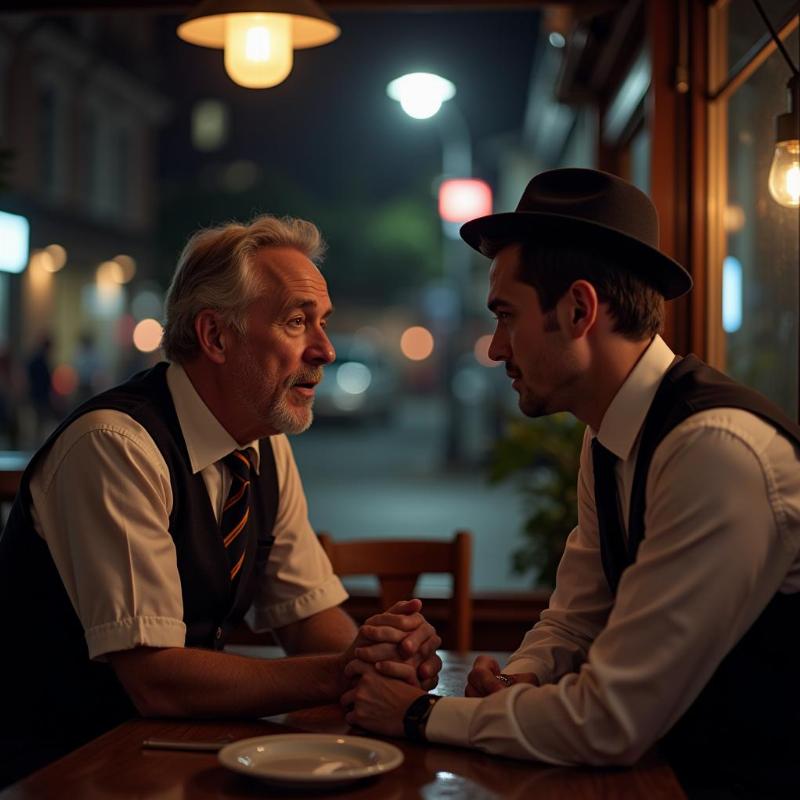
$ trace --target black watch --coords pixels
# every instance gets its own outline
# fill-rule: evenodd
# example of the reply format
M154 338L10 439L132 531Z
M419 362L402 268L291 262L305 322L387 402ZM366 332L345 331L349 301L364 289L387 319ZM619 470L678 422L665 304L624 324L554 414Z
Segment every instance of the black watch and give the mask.
M415 699L409 706L404 715L403 723L405 736L411 740L420 741L426 741L425 730L427 722L434 705L442 698L434 694L425 694Z

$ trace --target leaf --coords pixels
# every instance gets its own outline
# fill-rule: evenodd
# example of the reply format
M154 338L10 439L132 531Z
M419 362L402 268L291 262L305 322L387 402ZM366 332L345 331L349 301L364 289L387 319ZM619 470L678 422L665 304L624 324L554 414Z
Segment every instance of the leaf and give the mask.
M495 445L489 464L489 480L492 484L514 479L523 495L527 514L522 527L523 545L511 553L511 567L515 574L531 574L532 580L540 585L553 586L566 538L577 523L577 479L581 446L585 427L569 414L560 414L534 420L515 420L509 423L506 433Z

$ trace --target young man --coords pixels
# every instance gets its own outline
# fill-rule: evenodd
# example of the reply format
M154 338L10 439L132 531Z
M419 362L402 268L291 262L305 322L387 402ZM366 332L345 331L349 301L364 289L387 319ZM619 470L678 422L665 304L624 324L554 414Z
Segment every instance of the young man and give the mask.
M315 264L324 246L312 223L264 216L247 225L230 225L197 233L184 249L167 297L163 347L169 360L80 406L32 458L0 542L0 616L7 644L0 701L0 786L135 714L178 717L259 716L337 700L347 685L342 671L356 650L364 658L396 658L409 664L425 685L434 685L440 662L434 652L440 640L420 615L418 601L399 604L358 631L339 605L346 596L310 526L302 487L286 434L303 432L311 423L315 387L335 355L325 330L332 307L325 280ZM291 658L271 662L223 653L226 636L244 616L254 630L273 630Z
M341 701L353 707L348 720L374 731L473 747L499 754L559 764L630 765L659 740L692 796L773 796L798 787L797 754L800 750L800 483L800 429L765 398L714 371L692 356L677 359L660 337L664 301L691 289L689 274L659 251L656 210L644 194L615 176L585 169L562 169L539 174L529 184L515 212L476 219L461 228L465 241L492 259L488 305L498 320L489 355L505 364L523 412L532 417L568 410L587 425L578 480L578 525L569 535L549 607L504 668L487 657L477 658L464 697L441 699L386 676L414 680L412 668L354 661L347 671L361 680Z

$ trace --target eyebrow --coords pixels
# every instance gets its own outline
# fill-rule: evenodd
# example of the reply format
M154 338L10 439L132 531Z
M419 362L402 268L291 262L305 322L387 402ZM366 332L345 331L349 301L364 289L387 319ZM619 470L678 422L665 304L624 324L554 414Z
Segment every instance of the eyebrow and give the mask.
M300 309L304 310L317 308L318 304L315 299L298 296L289 299L284 306L284 313L296 309ZM322 317L326 317L333 313L334 309L332 304L330 308Z

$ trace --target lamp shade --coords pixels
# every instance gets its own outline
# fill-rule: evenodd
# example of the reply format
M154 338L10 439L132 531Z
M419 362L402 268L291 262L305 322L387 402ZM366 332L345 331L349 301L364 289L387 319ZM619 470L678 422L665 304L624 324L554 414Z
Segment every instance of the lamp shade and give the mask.
M282 14L291 16L292 48L301 49L324 45L336 39L340 33L340 29L318 4L312 0L204 0L187 16L177 29L178 36L186 42L204 47L221 48L225 45L226 38L227 16L233 14Z

